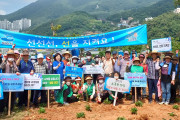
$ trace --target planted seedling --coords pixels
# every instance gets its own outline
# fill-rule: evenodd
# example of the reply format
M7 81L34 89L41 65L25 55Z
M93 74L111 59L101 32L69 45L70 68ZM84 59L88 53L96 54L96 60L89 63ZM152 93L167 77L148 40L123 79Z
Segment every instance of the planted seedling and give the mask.
M110 103L112 102L107 99L109 98L105 99L103 103L106 104L112 104Z
M143 103L141 101L137 101L135 104L136 106L141 107L143 106Z
M172 112L173 113L169 113L169 115L173 117L177 115L176 114Z
M42 103L38 106L42 107L46 107L48 105L44 103Z
M131 108L131 114L137 114L138 109L136 108Z
M118 117L117 120L127 120L123 117Z
M39 111L40 115L41 113L45 113L45 108L41 107L40 107Z
M90 105L86 105L85 107L87 111L92 111Z
M177 105L173 105L173 109L179 110L179 106Z
M81 113L77 113L76 116L78 118L85 118L85 113L83 112L79 112Z

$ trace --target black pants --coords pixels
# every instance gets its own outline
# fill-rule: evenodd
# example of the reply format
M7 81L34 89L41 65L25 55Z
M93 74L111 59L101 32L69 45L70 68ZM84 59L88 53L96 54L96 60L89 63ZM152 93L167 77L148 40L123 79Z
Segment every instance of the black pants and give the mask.
M63 95L64 101L65 102L71 103L79 101L78 100L78 98L72 95L71 97L68 97L69 91L68 93L68 89L67 89L63 91Z
M34 92L36 90L31 90L31 98L30 100L33 104Z
M38 104L39 93L40 95L41 93L41 98L40 103L47 103L47 101L46 90L35 90L34 93L33 102L36 107Z
M101 102L105 102L103 101L105 100L109 97L109 93L108 92L106 93L102 93L104 94L100 95L101 99Z
M3 112L5 107L8 108L9 98L9 92L3 92L4 98L5 99L0 100L0 112ZM16 99L16 93L12 92L11 93L11 111L14 107L14 106Z
M171 96L170 101L171 103L175 103L176 99L176 94L177 84L173 85L171 83Z
M86 93L83 93L84 101L88 100L87 99L87 96L89 100L91 95L88 95L88 97ZM92 100L93 101L95 101L96 95L95 93Z
M24 90L24 92L19 92L19 101L18 106L21 107L24 105L27 106L28 92L28 90Z
M139 101L141 97L141 87L136 87L136 90L137 94L136 92L137 98ZM132 99L135 100L135 87L132 87Z

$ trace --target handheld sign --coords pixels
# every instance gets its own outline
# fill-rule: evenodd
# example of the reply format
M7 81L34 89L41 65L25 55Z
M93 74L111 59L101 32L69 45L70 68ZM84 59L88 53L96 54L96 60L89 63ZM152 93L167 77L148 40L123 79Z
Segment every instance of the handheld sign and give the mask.
M154 50L158 52L161 52L172 51L172 48L171 37L167 38L155 39L151 41L152 43L152 51L154 51Z
M23 74L24 76L24 89L27 90L41 90L42 88L42 74L36 74L36 73L32 75L28 74Z
M145 73L124 73L124 78L125 80L132 81L132 87L147 87L147 75L146 77Z
M56 89L60 89L61 87L60 78L60 74L49 74L45 75L46 74L42 75L43 80L42 81L42 89L45 90Z
M0 99L3 99L3 90L2 81L0 79Z
M66 66L65 71L65 77L69 76L73 79L75 79L75 77L81 77L82 79L83 73L83 68L75 67Z
M1 72L0 76L0 80L2 80L3 84L3 92L17 92L24 91L24 77L23 75L19 75L13 74L4 73L2 74Z
M89 65L85 65L82 67L84 71L84 74L104 74L104 71L102 66L100 65L94 65L96 66Z
M131 81L123 80L119 79L117 80L113 78L106 78L105 81L104 89L110 91L115 91L116 92L115 95L113 106L114 105L115 107L117 95L118 92L126 93L130 93L132 82Z

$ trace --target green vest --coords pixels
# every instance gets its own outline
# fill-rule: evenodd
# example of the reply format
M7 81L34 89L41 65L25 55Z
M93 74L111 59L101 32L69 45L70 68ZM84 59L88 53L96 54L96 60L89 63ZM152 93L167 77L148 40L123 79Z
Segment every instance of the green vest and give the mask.
M64 83L63 90L59 90L58 94L57 92L57 97L56 101L59 103L63 104L64 102L63 94L64 90L68 89L68 86L65 84ZM66 97L70 97L74 94L73 93L71 86L69 86L70 88L70 92L68 96Z
M131 68L131 73L142 73L143 71L143 67L142 66L132 65Z
M93 91L93 87L95 86L93 82L90 87L87 83L88 82L85 83L83 84L88 86L87 90L87 94L90 95L92 95Z

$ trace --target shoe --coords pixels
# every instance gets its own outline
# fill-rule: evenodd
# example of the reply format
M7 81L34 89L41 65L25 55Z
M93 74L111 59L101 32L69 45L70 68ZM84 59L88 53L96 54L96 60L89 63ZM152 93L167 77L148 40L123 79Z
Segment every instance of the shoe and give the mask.
M159 101L157 100L154 102L159 103Z
M64 102L63 105L68 106L69 104L70 103Z
M149 101L149 104L153 103L151 102L153 101Z
M160 105L165 104L165 102L161 102L159 103Z
M165 105L169 105L169 102L165 102Z

